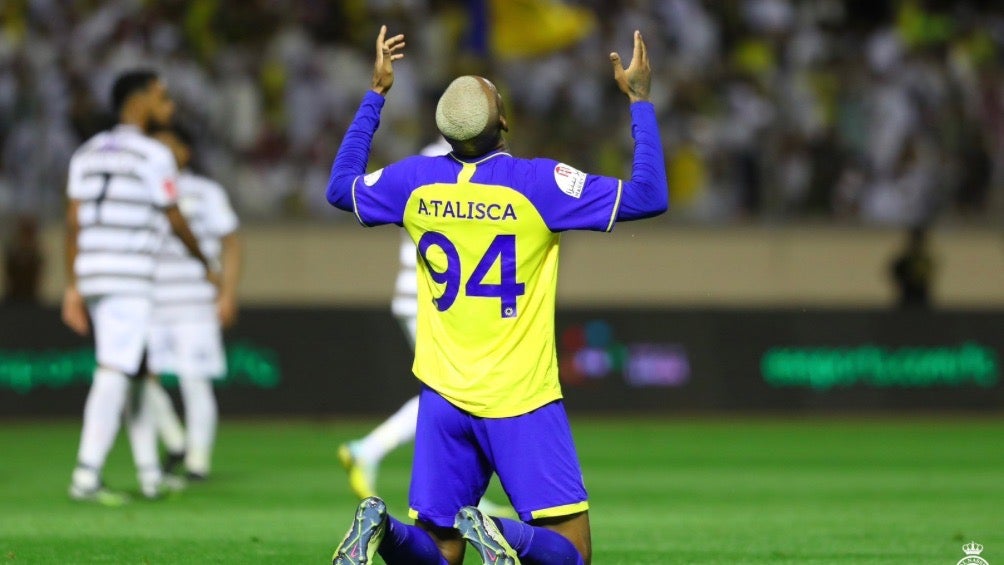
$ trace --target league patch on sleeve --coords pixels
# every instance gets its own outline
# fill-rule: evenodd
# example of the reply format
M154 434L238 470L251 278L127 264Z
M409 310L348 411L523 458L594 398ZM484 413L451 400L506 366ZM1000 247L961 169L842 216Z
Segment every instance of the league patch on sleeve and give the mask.
M582 172L563 163L559 163L554 170L554 175L555 181L562 192L574 198L580 198L587 178L586 173Z
M383 170L382 168L368 174L363 177L364 184L367 186L372 186L379 180L382 175Z
M164 179L164 184L163 186L164 192L168 198L173 199L177 199L177 188L176 184L175 179L171 178Z

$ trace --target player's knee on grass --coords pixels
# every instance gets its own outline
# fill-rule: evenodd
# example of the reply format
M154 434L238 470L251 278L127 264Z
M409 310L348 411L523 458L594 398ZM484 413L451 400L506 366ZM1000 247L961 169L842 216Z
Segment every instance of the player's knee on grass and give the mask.
M461 565L464 560L464 555L466 546L464 541L456 529L450 528L439 527L422 520L416 520L416 525L428 532L435 542L441 553L450 565Z
M587 565L591 563L591 533L588 515L588 511L566 516L536 519L530 522L534 526L543 527L558 533L570 541L576 548L582 556Z

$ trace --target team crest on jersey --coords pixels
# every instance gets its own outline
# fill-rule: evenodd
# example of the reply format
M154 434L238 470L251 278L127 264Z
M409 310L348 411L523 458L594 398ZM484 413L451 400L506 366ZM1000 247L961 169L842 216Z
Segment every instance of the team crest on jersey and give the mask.
M366 186L372 186L379 180L382 175L382 168L375 171L364 176L363 181Z
M172 178L167 178L164 182L164 191L167 196L172 199L177 197L177 188L176 181Z
M580 198L586 181L586 174L563 163L559 163L554 170L554 178L559 188L566 194L574 198Z
M983 550L983 546L975 542L971 542L963 546L963 550L966 556L959 561L957 565L989 565L986 560L979 556Z

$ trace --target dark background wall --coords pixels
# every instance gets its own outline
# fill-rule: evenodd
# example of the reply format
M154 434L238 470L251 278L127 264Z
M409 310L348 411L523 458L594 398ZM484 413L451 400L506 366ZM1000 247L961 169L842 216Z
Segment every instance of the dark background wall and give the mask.
M1004 349L1004 312L968 311L909 312L866 310L755 310L575 309L559 311L557 327L560 360L568 406L573 411L662 414L708 411L769 411L774 412L954 410L993 411L1004 407L1000 363ZM243 310L238 327L227 335L231 374L218 385L223 414L324 416L386 413L417 392L418 382L410 376L411 353L395 320L386 310L354 308L255 308ZM89 340L75 336L60 323L57 309L0 307L0 416L76 416L81 412L94 360Z

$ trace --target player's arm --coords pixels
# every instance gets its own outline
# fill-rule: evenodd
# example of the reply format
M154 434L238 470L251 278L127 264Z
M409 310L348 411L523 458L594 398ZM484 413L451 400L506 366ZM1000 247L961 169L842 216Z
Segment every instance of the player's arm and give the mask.
M154 161L154 186L153 201L163 212L169 223L171 231L178 237L190 255L201 263L205 267L207 280L219 287L219 279L218 268L210 263L202 252L197 240L184 216L177 205L177 167L172 154L164 147L160 158Z
M61 309L61 316L64 323L75 332L81 335L86 335L89 331L89 325L85 303L77 288L76 274L74 266L78 250L78 244L79 222L78 217L80 201L71 198L68 202L66 214L66 228L64 250L64 264L66 280L67 281Z
M219 287L220 283L218 269L216 265L212 265L202 252L197 240L190 227L187 221L176 204L172 204L163 210L170 224L172 230L185 247L192 257L199 261L203 265L206 270L208 280Z
M203 202L204 209L202 210L208 232L220 240L220 281L216 300L217 318L224 329L230 327L236 322L238 310L237 301L237 287L241 275L243 262L243 246L239 231L239 220L223 187L214 182L206 185Z
M551 231L578 230L610 231L617 221L636 220L662 214L668 207L668 193L664 157L653 105L649 102L650 70L645 46L639 32L635 32L633 61L626 71L622 66L619 54L611 53L610 59L614 67L614 78L631 103L632 128L635 144L631 179L627 180L584 173L565 164L546 159L534 159L533 177L534 201Z
M392 62L402 58L405 54L397 52L405 46L404 36L400 34L386 40L386 26L382 26L376 41L376 56L372 81L372 89L365 94L362 103L344 137L333 164L326 193L328 202L339 209L352 212L356 211L353 199L353 187L358 177L365 173L373 136L379 125L380 113L385 101L385 95L390 89L394 81Z
M237 304L236 297L237 285L242 270L243 248L238 233L234 231L226 235L221 240L221 279L217 302L218 316L223 327L230 327L235 323L237 316Z
M614 69L614 76L619 88L629 97L632 120L632 134L635 144L631 179L624 182L616 219L620 221L638 220L661 214L668 209L668 188L663 150L654 108L649 99L651 80L651 71L646 46L639 31L634 32L634 50L631 63L627 69L623 68L619 54L611 52L610 59Z

